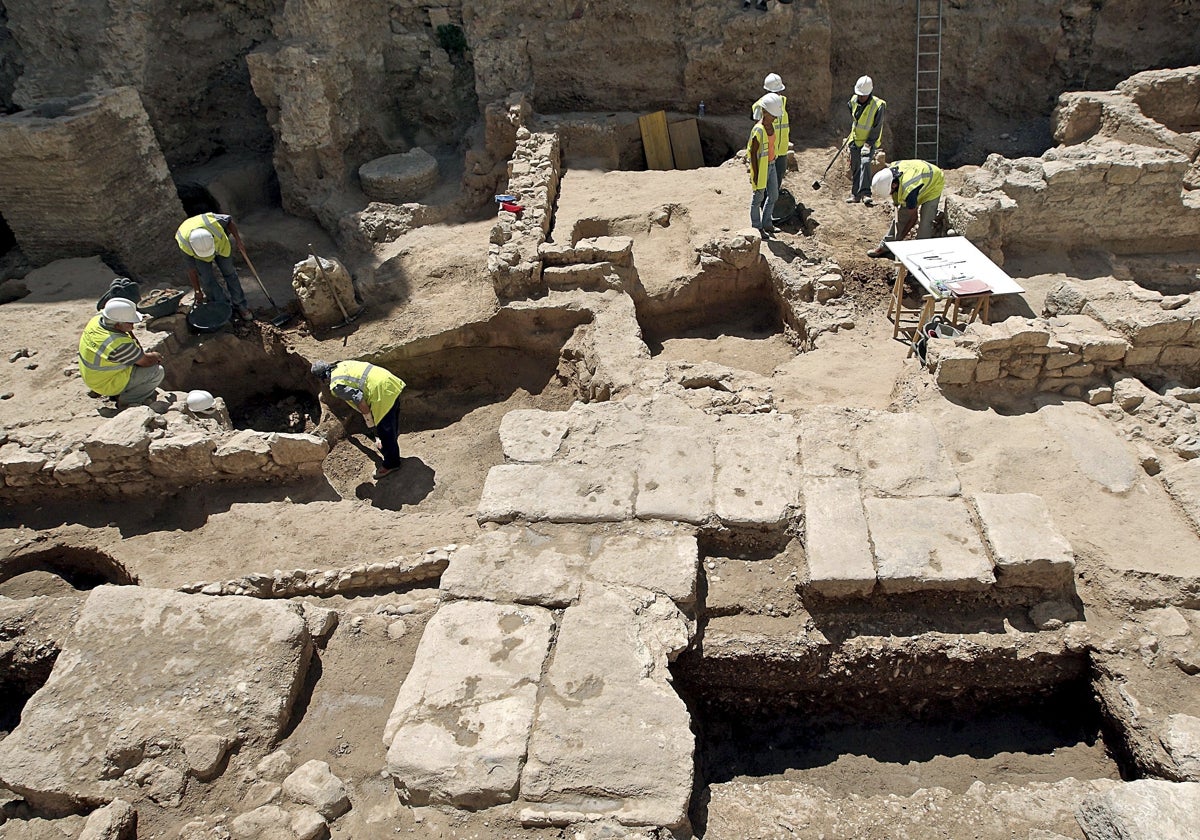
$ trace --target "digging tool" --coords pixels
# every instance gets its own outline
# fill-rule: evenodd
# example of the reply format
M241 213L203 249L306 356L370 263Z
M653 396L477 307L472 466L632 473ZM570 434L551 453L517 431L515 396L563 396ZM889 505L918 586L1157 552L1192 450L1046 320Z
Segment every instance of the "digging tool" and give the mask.
M847 136L827 166L820 179L813 182L812 187L813 190L820 190L822 185L830 170L848 144L850 137Z
M361 307L352 315L348 314L347 310L341 301L332 282L325 273L319 257L315 254L315 250L310 242L309 247L310 256L313 258L318 276L323 280L328 290L338 307L343 317L343 321L335 325L330 329L336 329L347 325L357 318L363 311L363 307Z
M239 246L239 250L245 262L276 314L276 315L270 322L273 327L281 327L290 321L292 317L290 313L281 311L275 301L274 301L260 277L243 246Z

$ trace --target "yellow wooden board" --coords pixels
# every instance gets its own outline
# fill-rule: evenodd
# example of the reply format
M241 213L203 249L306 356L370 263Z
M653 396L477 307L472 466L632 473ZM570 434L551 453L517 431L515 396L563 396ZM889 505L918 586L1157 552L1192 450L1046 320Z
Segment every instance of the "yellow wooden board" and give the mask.
M676 168L681 169L691 169L702 168L704 164L703 154L698 129L697 119L689 119L669 124L669 131L673 156Z
M672 153L665 111L659 111L651 114L639 117L639 125L641 132L648 169L655 170L668 170L674 168L674 161Z

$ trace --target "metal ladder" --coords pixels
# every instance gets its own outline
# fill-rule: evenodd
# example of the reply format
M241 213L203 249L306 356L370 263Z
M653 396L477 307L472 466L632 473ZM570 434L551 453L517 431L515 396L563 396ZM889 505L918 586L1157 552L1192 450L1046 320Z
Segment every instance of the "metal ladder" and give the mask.
M914 157L937 165L940 149L940 82L942 39L942 0L917 0L914 117Z

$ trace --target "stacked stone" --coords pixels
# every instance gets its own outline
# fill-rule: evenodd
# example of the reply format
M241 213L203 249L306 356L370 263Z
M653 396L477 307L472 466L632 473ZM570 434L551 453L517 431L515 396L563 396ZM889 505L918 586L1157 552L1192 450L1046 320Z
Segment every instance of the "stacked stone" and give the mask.
M952 339L933 339L928 343L927 363L939 386L1000 385L1023 391L1050 391L1076 396L1105 376L1108 371L1123 364L1131 346L1122 337L1094 332L1097 324L1089 318L1026 319L1015 316L995 325L972 324L963 336Z
M502 210L491 234L488 261L488 267L497 295L502 298L522 297L545 290L542 275L542 264L538 249L548 233L561 175L558 137L554 134L534 133L523 127L517 130L516 149L509 166L508 191L524 209L519 215Z
M29 500L30 496L46 497L77 496L80 489L106 496L138 496L210 481L259 482L288 481L319 474L329 444L315 435L220 429L180 422L161 416L148 406L127 408L81 441L40 440L10 432L0 437L0 498Z
M136 279L149 280L177 269L177 254L173 241L174 231L185 215L164 157L137 91L128 86L67 99L48 100L33 108L0 119L0 210L26 256L36 264L67 257L84 257L99 254L113 259Z
M626 292L630 290L630 280L637 276L632 270L632 239L628 237L602 237L581 239L575 246L542 242L537 250L543 264L542 279L548 290L575 289L594 291L613 289Z
M397 557L387 561L363 564L337 569L275 570L270 574L255 573L230 580L210 583L198 582L179 587L180 592L210 595L246 595L261 598L288 598L307 595L328 596L397 587L415 582L439 579L457 546L452 544L441 548L430 549L415 557Z

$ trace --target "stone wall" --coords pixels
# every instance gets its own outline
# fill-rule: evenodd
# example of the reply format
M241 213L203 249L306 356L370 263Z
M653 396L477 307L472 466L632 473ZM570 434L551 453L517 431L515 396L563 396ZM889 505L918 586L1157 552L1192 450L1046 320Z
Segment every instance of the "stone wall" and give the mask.
M81 440L59 440L24 434L17 428L0 433L0 499L25 503L38 498L64 498L129 497L172 491L206 482L281 483L320 474L328 444L314 435L234 430L223 410L213 411L214 417L196 416L182 408L184 393L167 395L173 401L125 409Z
M523 127L517 130L515 151L509 167L508 190L524 210L520 214L501 211L491 234L488 259L488 270L497 294L500 298L515 298L542 290L542 264L538 249L545 241L551 222L561 176L561 168L557 135L540 133L535 134Z
M178 256L172 237L185 216L165 161L137 91L129 86L68 99L51 100L0 120L0 211L27 257L36 264L64 257L100 254L121 270L140 280L152 280L157 273L177 271Z

